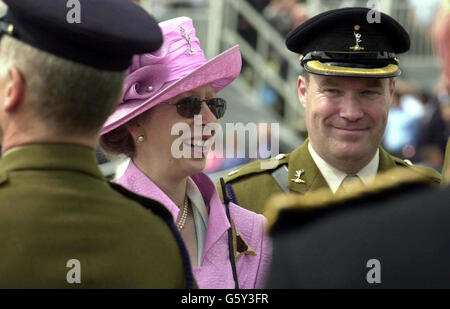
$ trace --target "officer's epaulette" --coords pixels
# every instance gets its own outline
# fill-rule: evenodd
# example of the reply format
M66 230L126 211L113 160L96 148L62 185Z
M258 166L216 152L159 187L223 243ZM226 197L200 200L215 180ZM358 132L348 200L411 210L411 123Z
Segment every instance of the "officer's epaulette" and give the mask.
M391 157L395 162L398 166L408 167L409 168L417 173L421 175L429 178L433 181L439 183L441 182L441 176L437 171L432 168L413 164L410 160L397 158L398 157L391 156Z
M336 194L331 193L329 189L321 189L305 195L291 194L283 194L277 195L271 198L268 203L264 215L268 221L269 233L273 234L281 231L302 226L310 222L324 214L355 205L367 204L380 206L388 199L404 193L409 190L415 190L426 187L435 186L437 184L428 177L415 172L409 169L401 168L396 168L376 176L374 183L370 186L355 186L349 191Z
M270 172L282 165L288 163L289 159L289 154L279 154L273 158L268 159L264 160L255 161L247 164L238 169L234 170L230 172L224 178L224 182L228 183L246 176L259 173Z

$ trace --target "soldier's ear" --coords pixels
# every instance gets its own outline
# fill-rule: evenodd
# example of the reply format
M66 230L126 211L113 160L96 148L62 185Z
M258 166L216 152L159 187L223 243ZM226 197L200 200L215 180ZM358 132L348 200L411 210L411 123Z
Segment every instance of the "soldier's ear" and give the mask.
M8 71L8 75L6 79L4 90L4 107L5 111L12 112L22 103L24 96L26 86L25 81L22 74L18 68L13 65Z
M390 95L392 99L393 96L395 91L396 83L395 79L393 77L390 83Z
M389 105L389 106L393 106L391 105L395 103L394 102L395 93L396 83L394 78L389 78L388 81L389 101L388 99Z
M298 97L300 102L305 109L306 107L306 102L307 86L307 82L305 77L303 76L299 76L298 79L297 89L298 91Z

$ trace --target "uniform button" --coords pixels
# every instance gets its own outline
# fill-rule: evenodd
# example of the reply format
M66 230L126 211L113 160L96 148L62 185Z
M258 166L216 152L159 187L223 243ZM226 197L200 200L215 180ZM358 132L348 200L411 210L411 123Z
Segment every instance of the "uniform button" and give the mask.
M407 164L412 166L413 165L411 161L407 159L404 159L404 162L408 163Z
M240 170L238 169L236 170L234 170L228 173L228 176L231 176L235 174Z
M285 154L278 154L275 158L278 160L284 159L286 156Z

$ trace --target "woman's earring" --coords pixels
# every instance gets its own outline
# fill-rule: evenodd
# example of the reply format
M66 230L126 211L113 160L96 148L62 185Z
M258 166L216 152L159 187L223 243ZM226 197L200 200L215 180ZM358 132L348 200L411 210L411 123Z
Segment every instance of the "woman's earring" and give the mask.
M143 133L139 134L136 138L136 142L138 143L142 143L143 142L145 138L145 134Z

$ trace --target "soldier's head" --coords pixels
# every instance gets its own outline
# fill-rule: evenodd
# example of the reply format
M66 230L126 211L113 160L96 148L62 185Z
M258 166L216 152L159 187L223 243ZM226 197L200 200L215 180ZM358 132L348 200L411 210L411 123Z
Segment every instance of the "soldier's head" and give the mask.
M100 70L56 56L24 43L10 36L5 36L0 43L0 100L3 104L0 113L1 124L3 131L8 130L13 126L22 132L39 130L40 136L81 137L96 137L103 124L118 102L125 73L119 72Z
M77 142L90 146L95 146L97 137L102 126L119 101L126 70L131 63L133 54L153 51L161 45L162 41L161 33L156 21L141 8L130 1L107 0L93 1L81 0L81 7L66 8L65 1L47 1L43 4L30 0L5 0L9 7L7 14L0 21L0 136L4 151L14 146L36 142ZM131 26L128 19L131 15L136 24ZM116 25L110 25L111 18L116 21ZM146 28L145 35L139 30Z
M409 49L409 36L401 25L387 15L380 13L380 22L368 23L369 8L346 8L325 12L312 18L288 34L286 42L289 49L301 54L300 59L304 72L298 79L298 97L305 110L306 124L312 146L323 159L335 167L348 173L357 172L373 158L381 142L386 126L389 108L394 94L395 84L394 77L400 75L396 53L403 52Z

